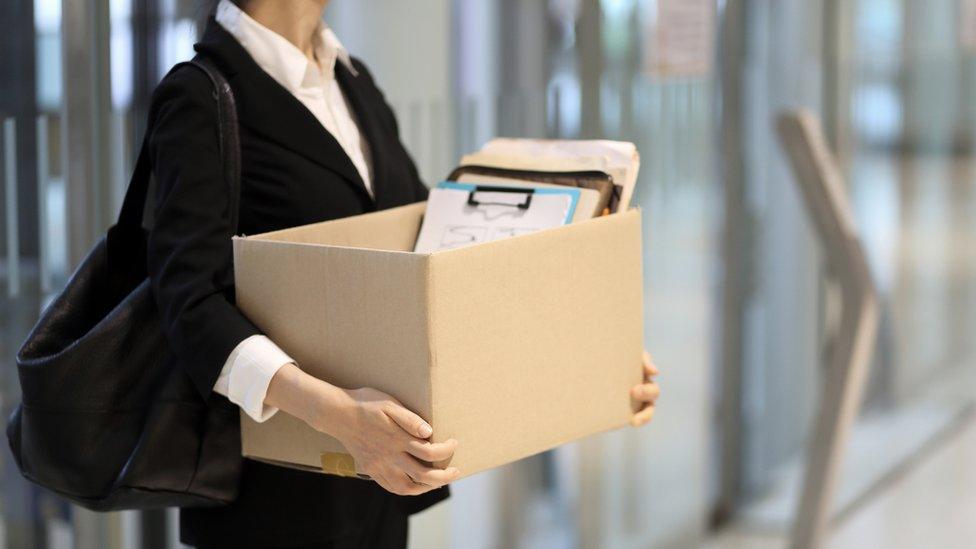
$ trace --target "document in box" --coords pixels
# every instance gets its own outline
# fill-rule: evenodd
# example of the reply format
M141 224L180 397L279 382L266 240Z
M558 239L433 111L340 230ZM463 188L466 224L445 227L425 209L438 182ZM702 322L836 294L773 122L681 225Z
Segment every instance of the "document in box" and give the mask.
M607 204L610 192L609 188L613 184L606 181L606 196L601 196L601 191L593 188L581 187L570 187L579 189L581 194L576 206L572 222L581 221L602 215ZM473 173L463 173L455 180L460 183L470 183L511 187L554 188L559 189L570 185L551 184L523 179L517 179Z
M478 165L505 169L562 172L591 170L602 171L612 176L614 184L617 188L617 197L611 202L610 213L626 210L629 206L635 187L640 164L638 151L633 143L602 140L555 140L496 138L485 144L478 152L463 156L461 166Z
M571 223L581 191L576 188L542 188L499 186L445 182L432 189L429 195L425 214L415 248L416 252L426 253L476 244L529 233Z

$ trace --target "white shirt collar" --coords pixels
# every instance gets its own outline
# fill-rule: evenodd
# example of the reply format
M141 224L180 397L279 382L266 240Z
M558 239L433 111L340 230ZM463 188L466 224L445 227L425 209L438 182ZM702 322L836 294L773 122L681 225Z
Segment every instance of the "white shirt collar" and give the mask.
M239 42L261 68L286 89L293 93L302 87L320 84L319 79L332 80L334 76L335 63L338 58L355 76L356 72L349 55L333 31L321 21L314 38L315 53L321 67L321 72L296 46L280 35L262 25L245 13L230 0L220 0L215 15L215 20Z

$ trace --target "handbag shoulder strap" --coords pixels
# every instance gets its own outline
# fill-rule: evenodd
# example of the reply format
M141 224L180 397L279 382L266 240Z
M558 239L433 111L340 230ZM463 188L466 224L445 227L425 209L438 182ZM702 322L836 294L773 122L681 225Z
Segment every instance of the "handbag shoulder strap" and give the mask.
M191 66L205 73L212 83L218 118L218 142L223 165L223 172L228 188L228 213L231 226L236 233L239 221L240 184L241 164L239 126L235 98L227 79L209 57L197 55L194 59L175 65L170 73L185 66ZM135 229L144 226L144 212L153 210L147 200L152 183L152 175L149 151L149 139L152 128L148 128L144 137L129 186L125 195L117 224L127 229Z

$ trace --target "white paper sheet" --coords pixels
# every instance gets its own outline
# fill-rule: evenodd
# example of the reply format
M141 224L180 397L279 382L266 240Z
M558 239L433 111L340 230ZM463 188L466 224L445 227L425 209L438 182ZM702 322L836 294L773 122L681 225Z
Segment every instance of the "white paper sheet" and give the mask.
M456 183L444 183L430 191L425 215L415 248L415 252L426 253L471 245L529 233L566 224L572 220L580 193L579 189L571 188L547 189L534 189L528 209L520 209L516 205L525 201L527 195L523 193L478 191L475 196L480 205L472 206L468 204L468 198L475 185Z

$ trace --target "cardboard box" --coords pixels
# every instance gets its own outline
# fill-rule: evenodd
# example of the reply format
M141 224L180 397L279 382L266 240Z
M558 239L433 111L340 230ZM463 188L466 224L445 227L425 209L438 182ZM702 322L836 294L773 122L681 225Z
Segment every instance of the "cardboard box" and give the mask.
M431 423L435 442L454 437L460 442L451 464L466 476L535 454L573 440L627 424L633 411L629 388L640 382L643 327L640 211L634 210L512 238L428 254L412 253L426 204L420 203L394 209L233 240L237 305L264 332L295 359L306 372L344 388L370 386L390 394ZM313 430L297 419L281 412L261 425L242 415L243 452L247 457L321 472L324 454L344 451L338 441Z

